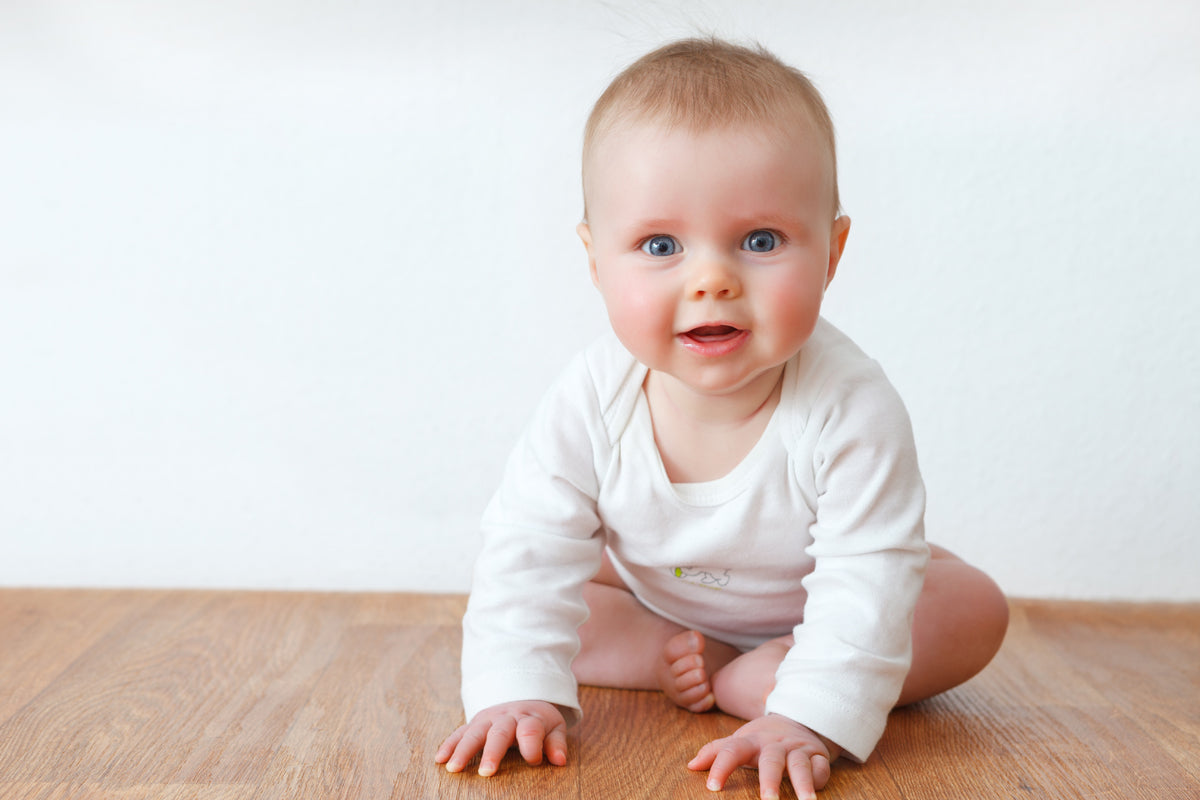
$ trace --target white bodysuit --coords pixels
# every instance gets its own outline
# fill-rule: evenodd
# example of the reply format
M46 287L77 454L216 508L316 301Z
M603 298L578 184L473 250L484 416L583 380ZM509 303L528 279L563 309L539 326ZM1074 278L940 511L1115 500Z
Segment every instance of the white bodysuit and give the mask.
M642 388L647 371L610 335L578 356L543 401L508 462L502 484L484 515L484 541L464 622L463 698L468 720L483 708L509 701L539 699L559 705L570 723L581 714L570 664L579 649L577 628L588 616L581 588L597 572L605 545L616 570L643 604L667 619L746 650L789 631L797 639L780 668L766 711L785 715L839 744L852 759L865 760L878 742L911 663L911 622L929 553L923 537L924 495L908 415L880 368L837 329L822 319L804 349L786 365L780 402L759 442L735 469L720 480L698 484L670 484L653 438L649 410Z

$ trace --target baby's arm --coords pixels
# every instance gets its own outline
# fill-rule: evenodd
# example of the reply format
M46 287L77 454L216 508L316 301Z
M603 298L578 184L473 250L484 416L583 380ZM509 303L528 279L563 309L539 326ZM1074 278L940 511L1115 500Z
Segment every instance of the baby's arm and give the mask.
M449 772L460 772L473 757L482 750L479 774L486 777L494 775L507 751L515 744L526 761L532 765L540 764L544 754L551 764L561 766L566 763L566 724L561 712L552 704L542 701L520 701L491 706L481 711L468 723L460 727L443 742L435 756L436 763L445 763Z
M566 722L574 723L580 715L577 683L570 666L579 649L578 628L589 615L582 589L600 566L604 541L596 508L597 482L592 450L594 439L604 440L602 415L587 404L597 402L585 361L580 358L545 398L510 457L502 481L483 518L483 545L475 566L471 594L463 624L462 693L468 723L445 740L435 757L451 771L463 770L471 758L482 751L481 774L494 774L505 752L516 742L526 760L538 764L544 756L554 765L566 762Z
M830 776L830 764L840 752L839 748L793 720L778 714L769 714L744 724L733 735L707 743L688 764L690 770L709 770L707 786L712 791L720 791L730 774L741 766L757 767L759 774L761 800L778 799L785 769L799 800L815 800L815 792L824 787Z

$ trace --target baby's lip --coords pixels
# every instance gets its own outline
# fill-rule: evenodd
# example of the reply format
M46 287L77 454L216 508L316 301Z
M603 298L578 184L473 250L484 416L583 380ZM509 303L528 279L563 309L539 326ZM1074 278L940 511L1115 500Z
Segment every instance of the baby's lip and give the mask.
M751 336L750 331L725 322L707 322L680 333L678 337L679 343L690 352L702 358L720 358L736 352L741 349Z
M722 341L734 338L743 332L742 329L730 324L721 322L703 324L684 331L681 335L693 339L703 341Z

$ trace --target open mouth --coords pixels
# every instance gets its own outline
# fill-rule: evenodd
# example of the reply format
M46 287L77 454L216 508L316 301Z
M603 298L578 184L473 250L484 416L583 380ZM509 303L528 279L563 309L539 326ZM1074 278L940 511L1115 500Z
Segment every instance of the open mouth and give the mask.
M703 343L712 343L729 341L734 339L744 332L740 329L729 325L703 325L686 331L682 335L686 338Z
M726 324L716 323L698 326L679 334L679 340L689 351L698 356L709 358L722 357L740 350L750 337L750 331Z

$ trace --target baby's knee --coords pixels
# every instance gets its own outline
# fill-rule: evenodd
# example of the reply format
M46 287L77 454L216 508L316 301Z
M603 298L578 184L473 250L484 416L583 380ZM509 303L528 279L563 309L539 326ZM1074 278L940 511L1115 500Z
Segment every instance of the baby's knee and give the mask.
M997 583L983 571L960 560L958 568L962 574L961 580L966 584L969 606L977 617L982 628L990 632L997 638L1003 638L1008 626L1010 610L1007 599Z
M954 618L969 626L973 632L972 639L991 645L993 654L999 647L1008 628L1010 611L1007 599L997 584L986 573L940 548L933 548L933 557L929 564L920 605L940 608L936 616Z
M980 621L981 631L985 637L994 643L994 649L998 650L1006 634L1010 619L1010 607L1007 599L997 584L983 572L979 571L980 576L976 606Z

